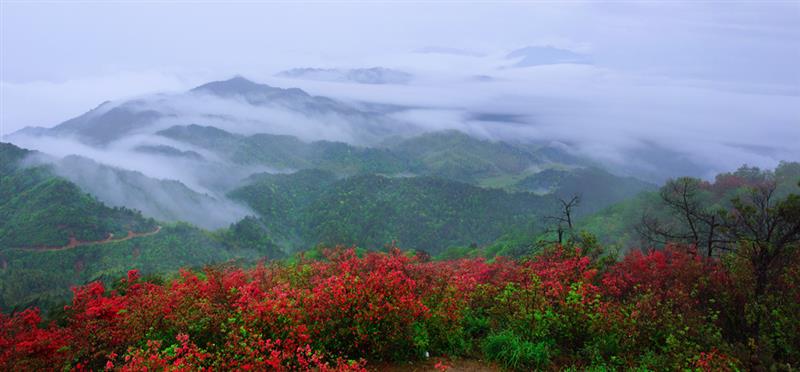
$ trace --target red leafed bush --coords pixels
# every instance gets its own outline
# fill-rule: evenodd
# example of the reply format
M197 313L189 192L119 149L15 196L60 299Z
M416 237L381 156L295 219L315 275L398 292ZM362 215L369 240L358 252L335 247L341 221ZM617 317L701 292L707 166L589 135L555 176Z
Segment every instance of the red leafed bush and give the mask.
M66 329L57 328L51 325L40 328L41 318L38 309L28 309L20 313L10 316L0 313L0 366L2 370L43 370L62 363L67 355L67 347L71 344L71 340Z
M747 324L746 270L732 269L715 259L701 257L685 247L672 246L662 251L632 252L611 267L595 263L578 248L555 247L529 259L432 261L395 250L358 257L354 249L330 249L323 260L262 265L249 269L211 267L203 272L183 271L163 285L144 281L135 270L108 289L99 282L74 289L74 297L58 324L43 322L38 310L32 309L10 315L0 314L0 370L82 369L147 370L304 370L327 371L364 370L366 363L407 360L431 356L484 356L512 369L536 369L554 367L625 369L636 367L651 369L736 369L746 363L750 345L735 337L740 324ZM798 266L795 262L782 277L784 294L770 297L772 319L781 327L760 329L774 346L776 357L793 362L797 307L798 289Z

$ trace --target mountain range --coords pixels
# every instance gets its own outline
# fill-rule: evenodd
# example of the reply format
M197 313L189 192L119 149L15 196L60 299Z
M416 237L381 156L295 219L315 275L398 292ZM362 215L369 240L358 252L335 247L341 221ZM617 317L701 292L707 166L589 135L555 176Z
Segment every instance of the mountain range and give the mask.
M453 247L484 247L511 233L539 234L546 229L545 217L558 213L560 199L580 194L584 198L576 216L586 216L639 193L656 189L654 184L613 174L560 144L541 142L508 142L479 138L454 130L425 132L365 106L308 94L297 88L277 88L238 77L204 84L184 93L143 97L119 103L105 102L87 113L50 128L27 128L10 137L19 146L2 144L0 250L1 277L10 278L0 290L0 305L47 304L63 297L70 285L89 280L115 277L133 266L147 273L174 271L180 267L239 260L282 257L318 246L351 245L378 250L389 243L438 255ZM301 132L306 124L336 133L316 136ZM47 288L37 298L24 294L38 284Z

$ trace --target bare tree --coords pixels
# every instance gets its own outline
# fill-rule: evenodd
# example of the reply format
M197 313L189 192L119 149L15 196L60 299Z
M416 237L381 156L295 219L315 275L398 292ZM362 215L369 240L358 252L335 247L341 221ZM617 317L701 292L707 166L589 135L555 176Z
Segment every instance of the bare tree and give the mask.
M560 198L558 200L561 206L559 214L544 217L545 220L551 222L553 227L548 229L547 232L555 232L557 236L556 242L562 245L565 241L565 236L568 234L572 236L574 225L574 209L578 207L581 199L579 195L574 195L568 200Z
M659 193L663 204L672 213L667 220L644 214L639 230L641 234L652 242L663 243L674 242L694 245L699 248L704 246L709 256L725 253L734 255L748 264L752 269L754 280L753 300L757 303L762 303L765 295L782 274L789 263L796 257L795 253L800 246L800 195L792 194L781 200L775 198L776 183L766 180L747 187L747 191L739 197L732 199L729 210L713 209L701 197L701 181L689 178L684 178L668 182ZM751 335L758 339L762 320L766 315L757 310L751 323Z
M772 278L779 274L792 257L793 252L797 249L800 242L800 195L790 194L784 199L776 201L775 197L776 183L767 183L751 188L744 197L738 197L733 200L733 210L726 216L724 230L729 240L737 242L739 247L733 252L750 262L756 278L755 294L757 297L763 294Z
M673 221L665 221L648 214L643 215L640 225L637 230L648 242L664 244L668 242L674 242L688 244L704 250L709 257L713 256L717 250L727 250L730 242L722 233L723 221L723 210L710 208L702 199L702 181L693 178L685 177L669 181L660 191L661 203L672 212Z

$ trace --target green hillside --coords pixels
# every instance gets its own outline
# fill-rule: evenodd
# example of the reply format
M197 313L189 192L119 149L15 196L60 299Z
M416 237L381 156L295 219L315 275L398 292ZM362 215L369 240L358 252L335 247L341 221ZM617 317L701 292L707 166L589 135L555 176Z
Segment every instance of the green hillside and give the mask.
M457 131L446 131L429 133L406 139L395 139L379 147L361 147L339 142L324 141L304 142L292 136L267 134L259 134L248 136L230 133L214 127L194 125L176 126L160 131L159 135L206 149L238 164L257 164L285 170L311 168L323 169L342 175L350 175L366 173L427 175L475 184L484 179L513 175L527 175L534 169L540 166L564 160L576 164L584 164L581 160L567 155L555 148L544 146L521 146L478 139Z
M136 268L145 273L172 273L183 267L195 267L222 262L232 259L254 260L264 258L279 258L283 255L257 220L248 218L219 231L208 232L184 223L166 224L143 218L139 212L121 208L110 208L79 189L75 184L54 176L47 167L26 168L18 165L30 152L8 144L0 144L0 232L0 309L9 309L21 306L35 305L47 308L68 298L72 286L95 280L107 281L123 276L128 270Z
M53 176L46 167L24 168L16 166L28 153L9 144L0 144L0 163L5 164L0 175L0 249L32 247L53 247L67 245L72 237L78 241L99 241L114 236L126 236L129 231L140 233L154 230L156 226L155 220L143 218L140 213L124 208L109 208L81 190L70 182Z
M511 228L539 223L539 217L554 209L554 198L538 196L530 193L510 193L501 190L485 189L459 182L427 177L392 178L374 175L363 175L337 180L332 174L321 171L303 171L294 174L261 176L253 183L230 193L231 197L244 201L257 211L266 225L287 244L294 245L294 249L313 246L319 243L331 245L340 244L355 245L375 249L393 241L410 249L422 249L436 252L451 245L489 243Z
M617 176L596 167L588 167L572 169L559 169L551 168L526 177L514 185L515 189L537 192L545 192L552 193L561 198L568 198L573 195L580 195L582 200L581 206L582 210L597 210L621 201L644 191L653 191L657 189L655 185L630 177L623 177Z
M466 182L475 182L481 179L511 174L521 174L533 166L542 163L542 158L525 149L502 142L494 142L478 139L457 131L446 131L426 134L399 142L391 148L403 157L410 159L413 168L409 170L415 173L434 176Z
M159 135L207 149L235 163L245 165L264 165L281 170L288 170L312 168L319 168L342 174L354 174L367 172L388 173L398 173L407 169L406 160L384 149L359 147L339 142L321 141L310 143L303 142L295 137L284 135L262 134L247 136L230 133L217 128L194 125L177 126L158 132Z

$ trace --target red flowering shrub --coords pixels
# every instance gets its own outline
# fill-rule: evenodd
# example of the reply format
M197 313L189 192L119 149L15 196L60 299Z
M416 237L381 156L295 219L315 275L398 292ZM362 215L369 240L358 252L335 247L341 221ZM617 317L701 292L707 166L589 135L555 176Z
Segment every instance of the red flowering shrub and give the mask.
M353 249L328 250L325 260L263 265L247 270L232 268L210 268L202 272L183 271L173 280L161 285L145 281L134 270L108 290L99 282L76 288L62 325L44 324L35 308L11 315L0 314L0 370L74 369L153 370L363 370L368 361L410 360L427 356L467 356L480 354L509 368L527 369L544 368L554 363L560 367L625 369L629 368L722 370L742 367L748 346L735 336L736 324L746 324L746 287L747 269L698 256L689 249L674 247L647 253L633 252L611 267L595 263L578 249L557 247L528 260L498 259L491 263L478 258L435 262L395 250L358 257ZM779 286L782 292L769 297L771 327L762 328L777 360L796 361L798 324L800 271L796 261L787 269Z
M728 356L719 352L718 350L714 349L708 352L702 352L693 359L693 367L698 370L706 372L709 371L733 371L738 370L737 366L738 364L735 360Z
M10 316L0 313L0 370L12 371L17 370L41 370L60 365L67 355L67 349L71 341L65 329L56 328L51 325L45 328L40 328L41 319L39 309L28 309L20 313Z

